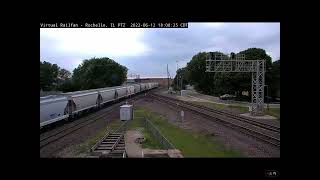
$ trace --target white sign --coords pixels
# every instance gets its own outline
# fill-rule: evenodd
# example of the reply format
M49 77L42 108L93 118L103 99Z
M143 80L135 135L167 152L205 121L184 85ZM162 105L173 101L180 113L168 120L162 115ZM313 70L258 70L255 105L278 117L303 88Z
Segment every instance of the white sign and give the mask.
M183 123L184 119L184 111L181 111L181 120Z

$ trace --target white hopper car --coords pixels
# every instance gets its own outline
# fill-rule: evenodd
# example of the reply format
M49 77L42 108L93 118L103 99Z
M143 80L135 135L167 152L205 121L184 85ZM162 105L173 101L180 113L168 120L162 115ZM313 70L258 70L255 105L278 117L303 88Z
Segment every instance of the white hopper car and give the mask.
M124 86L120 86L103 88L72 92L67 93L63 93L59 95L43 97L40 98L40 128L55 122L62 120L67 119L83 112L90 109L98 107L103 104L128 97L144 91L146 91L158 87L158 83L141 83Z
M41 98L40 101L40 127L53 123L60 120L65 119L69 117L69 114L64 111L66 111L65 107L67 106L68 102L68 101L67 97L50 97L46 98Z

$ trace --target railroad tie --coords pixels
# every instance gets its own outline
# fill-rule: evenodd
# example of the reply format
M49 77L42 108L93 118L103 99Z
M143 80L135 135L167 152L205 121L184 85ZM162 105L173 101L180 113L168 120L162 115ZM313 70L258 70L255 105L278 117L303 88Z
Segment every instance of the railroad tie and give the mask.
M125 153L125 147L124 134L122 133L109 133L103 140L98 142L99 144L96 145L92 152L93 154L97 155L102 158L123 158L123 157Z

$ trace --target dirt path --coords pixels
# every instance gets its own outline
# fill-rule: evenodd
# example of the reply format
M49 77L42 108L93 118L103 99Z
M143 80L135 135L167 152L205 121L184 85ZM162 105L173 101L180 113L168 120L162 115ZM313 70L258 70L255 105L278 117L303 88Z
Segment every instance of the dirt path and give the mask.
M143 138L143 134L141 132L134 130L130 130L126 132L125 137L125 147L127 155L130 158L142 158L142 150L141 145L138 144L134 141L138 138Z

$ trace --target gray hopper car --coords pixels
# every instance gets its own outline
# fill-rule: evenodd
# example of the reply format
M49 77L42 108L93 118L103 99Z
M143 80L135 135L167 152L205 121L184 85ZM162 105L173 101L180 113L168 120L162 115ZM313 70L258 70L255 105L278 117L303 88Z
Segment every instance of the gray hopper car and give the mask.
M109 102L119 99L125 98L131 95L158 87L158 83L140 83L126 86L122 86L110 87L95 89L80 91L66 93L62 93L58 95L43 97L40 98L40 128L50 124L67 118L80 113L84 111L89 109L98 107L103 104Z

